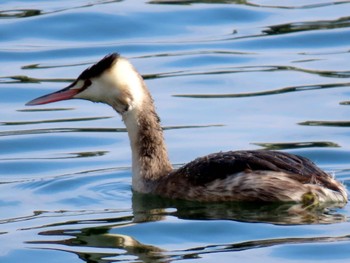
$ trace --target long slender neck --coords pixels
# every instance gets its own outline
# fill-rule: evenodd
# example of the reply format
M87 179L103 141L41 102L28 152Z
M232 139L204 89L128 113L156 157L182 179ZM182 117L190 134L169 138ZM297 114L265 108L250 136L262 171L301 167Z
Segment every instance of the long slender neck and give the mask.
M144 95L141 104L137 105L128 111L122 114L128 133L132 151L132 164L133 176L132 181L133 189L139 192L147 193L152 191L156 185L157 180L168 174L173 169L171 164L169 161L159 117L156 113L155 110L152 97L146 89L143 90Z

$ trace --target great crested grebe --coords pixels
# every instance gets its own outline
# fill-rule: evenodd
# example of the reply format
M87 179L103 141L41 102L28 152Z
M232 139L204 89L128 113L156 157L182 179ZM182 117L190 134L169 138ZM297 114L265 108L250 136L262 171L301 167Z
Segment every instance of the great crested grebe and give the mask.
M122 117L128 131L132 152L132 189L138 192L154 194L169 198L202 201L251 201L316 203L333 202L343 205L347 204L347 191L343 185L306 158L282 152L262 150L220 152L198 158L176 170L174 170L169 160L158 115L155 110L153 100L141 76L128 60L117 54L109 54L100 61L84 71L80 75L72 84L61 90L30 101L25 105L39 105L69 99L83 99L95 102L103 102L114 108Z

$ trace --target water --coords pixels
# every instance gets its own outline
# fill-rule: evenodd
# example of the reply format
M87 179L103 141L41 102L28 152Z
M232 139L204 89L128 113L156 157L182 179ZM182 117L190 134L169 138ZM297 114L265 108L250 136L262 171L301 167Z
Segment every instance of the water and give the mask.
M140 195L131 191L130 149L126 132L120 118L109 107L82 101L69 101L37 107L24 107L25 103L36 97L66 86L84 69L110 52L119 52L130 59L144 76L156 102L163 124L171 161L176 166L211 152L239 149L279 149L309 157L325 170L334 174L348 186L350 182L349 106L350 96L349 46L350 36L349 1L343 1L178 1L45 1L41 0L15 1L3 0L0 5L0 100L2 112L0 122L0 262L11 262L183 262L312 262L316 261L349 262L349 207L302 213L298 206L250 204L205 204L168 200Z

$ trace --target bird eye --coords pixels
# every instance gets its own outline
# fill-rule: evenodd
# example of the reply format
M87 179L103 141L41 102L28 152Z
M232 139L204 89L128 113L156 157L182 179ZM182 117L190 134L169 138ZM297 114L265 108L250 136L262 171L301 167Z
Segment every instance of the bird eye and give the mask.
M92 83L90 79L86 79L84 82L84 84L81 90L84 90L89 87Z
M88 80L85 80L84 86L90 86L92 83L90 79L86 79Z

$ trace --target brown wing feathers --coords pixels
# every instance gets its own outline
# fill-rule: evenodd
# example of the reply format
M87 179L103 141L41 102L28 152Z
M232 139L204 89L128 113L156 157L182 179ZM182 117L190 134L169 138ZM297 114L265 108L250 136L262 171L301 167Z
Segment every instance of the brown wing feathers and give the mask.
M306 158L282 152L259 150L257 151L239 151L221 152L198 158L177 170L176 172L179 176L184 177L193 185L204 185L216 179L223 179L234 174L245 171L247 172L259 170L264 171L270 171L283 172L287 173L295 179L303 183L310 183L323 185L331 189L336 190L336 186L331 185L327 179L329 175L320 169L312 162Z

